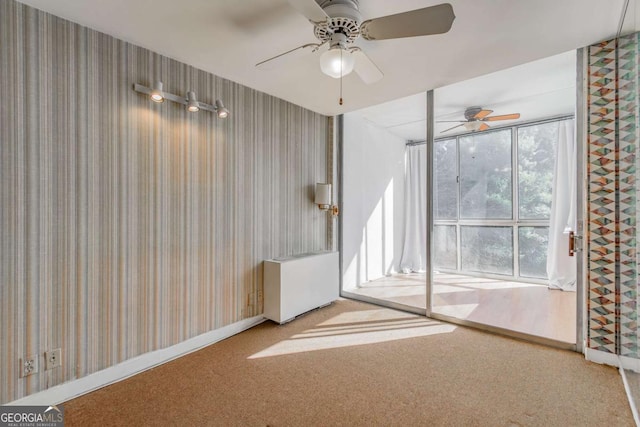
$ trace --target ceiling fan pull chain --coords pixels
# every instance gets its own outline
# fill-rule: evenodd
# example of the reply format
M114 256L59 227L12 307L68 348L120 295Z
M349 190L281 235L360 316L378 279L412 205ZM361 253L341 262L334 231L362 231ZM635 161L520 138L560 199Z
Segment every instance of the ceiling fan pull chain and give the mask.
M339 105L343 105L343 96L342 98L343 90L343 69L342 71L343 65L343 59L342 57L343 51L341 48L340 53L341 58L340 65L341 69L340 74L340 94Z

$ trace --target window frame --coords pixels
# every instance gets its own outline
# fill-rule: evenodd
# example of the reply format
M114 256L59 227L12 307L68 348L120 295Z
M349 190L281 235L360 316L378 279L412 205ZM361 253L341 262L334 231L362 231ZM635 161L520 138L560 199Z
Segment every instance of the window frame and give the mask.
M495 126L491 129L482 133L511 130L511 167L512 219L461 219L460 151L460 138L476 135L476 132L467 132L451 136L445 136L433 140L435 144L442 141L456 140L456 176L457 188L456 195L457 219L436 219L433 211L429 213L433 216L433 226L443 225L456 226L456 270L433 266L433 270L449 273L466 275L538 284L548 284L548 279L534 278L520 275L520 254L519 239L521 227L549 227L550 219L520 219L520 213L518 143L518 132L519 128L575 119L574 115L564 115L547 119L524 122L512 125ZM461 228L465 226L489 226L512 227L513 269L513 275L508 275L462 270ZM434 167L434 163L430 167Z

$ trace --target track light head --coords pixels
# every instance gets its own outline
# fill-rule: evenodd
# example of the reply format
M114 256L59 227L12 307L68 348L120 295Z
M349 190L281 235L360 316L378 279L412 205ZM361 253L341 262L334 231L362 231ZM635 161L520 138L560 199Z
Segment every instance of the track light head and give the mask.
M195 92L191 91L190 90L187 94L187 111L192 112L198 112L200 109L198 101L197 101Z
M162 82L158 80L155 84L153 89L151 90L150 95L150 99L155 102L160 103L164 102L163 82L162 84Z
M215 102L215 109L217 114L219 118L227 118L229 115L229 111L224 106L221 100L217 99Z

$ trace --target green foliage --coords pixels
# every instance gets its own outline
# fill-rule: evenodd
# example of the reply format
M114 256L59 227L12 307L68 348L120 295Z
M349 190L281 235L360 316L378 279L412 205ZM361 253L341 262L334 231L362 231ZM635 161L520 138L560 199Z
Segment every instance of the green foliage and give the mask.
M549 219L551 206L553 175L555 156L555 146L558 134L558 122L552 122L544 124L521 127L518 131L518 165L519 215L521 219Z
M434 211L435 219L457 219L457 209L458 211L456 193L457 195L457 146L456 139L449 139L451 140L437 141L434 146L434 188L436 189L434 200Z
M462 270L474 271L509 275L513 275L513 250L512 246L513 236L511 227L471 226L461 226L462 250Z
M543 279L547 277L546 270L548 239L548 227L519 227L519 250L520 276L539 278Z
M461 217L480 219L486 218L497 219L507 219L512 218L511 135L510 129L491 132L487 132L460 138L460 177Z

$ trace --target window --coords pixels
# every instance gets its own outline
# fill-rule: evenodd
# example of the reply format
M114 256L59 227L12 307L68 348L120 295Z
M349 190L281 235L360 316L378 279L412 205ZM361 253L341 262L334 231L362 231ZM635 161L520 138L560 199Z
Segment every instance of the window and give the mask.
M545 279L547 276L546 271L548 236L549 227L518 227L519 255L520 276L525 277Z
M469 271L491 273L509 275L513 275L513 239L512 235L513 231L512 227L478 226L461 226L461 232L462 270Z
M512 179L511 130L504 130L471 135L459 138L460 154L460 191L461 207L460 218L466 218L491 219L512 218Z
M435 166L434 173L434 215L436 219L456 219L458 214L457 197L457 143L456 139L449 139L451 140L437 141L434 146L434 162Z
M548 220L550 216L555 152L555 142L558 137L559 121L523 127L518 128L518 181L519 215L520 219L539 219Z
M546 279L546 263L556 143L560 122L567 119L556 119L542 122L493 130L434 141L434 231L433 236L435 269L477 275L497 275L533 281Z
M438 268L442 268L454 270L457 269L457 235L456 226L448 225L438 225L434 227L433 239L434 243L434 248L437 248L434 255L434 265Z

